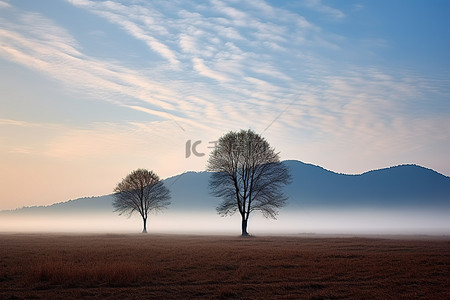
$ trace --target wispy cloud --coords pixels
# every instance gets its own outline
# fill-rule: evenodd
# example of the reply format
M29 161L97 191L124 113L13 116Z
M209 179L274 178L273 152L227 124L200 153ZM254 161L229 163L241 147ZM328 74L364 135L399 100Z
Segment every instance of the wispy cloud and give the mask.
M123 29L137 39L142 41L151 49L166 59L173 67L177 67L179 63L175 53L165 44L157 39L153 34L154 32L167 33L163 26L156 25L151 14L150 14L148 10L142 7L128 6L118 3L109 1L103 2L97 2L85 0L68 0L71 4L81 7L86 8L95 13L105 18L112 23L119 25Z
M289 78L275 65L268 63L264 57L248 51L243 51L234 41L243 45L247 44L265 48L269 47L276 51L284 49L279 43L284 43L288 41L284 36L288 34L283 27L264 23L234 8L226 8L226 4L217 1L213 3L217 9L224 17L213 18L204 16L200 13L186 11L187 7L182 8L177 16L182 18L166 20L152 7L141 8L138 16L134 15L136 8L113 7L109 4L102 7L83 1L82 6L106 18L113 23L124 22L125 15L127 24L135 29L145 23L141 20L152 16L152 25L166 24L166 30L171 34L166 36L166 40L178 39L179 45L172 45L172 50L175 56L180 58L186 71L192 68L198 75L216 80L224 91L229 90L234 94L240 95L235 100L231 99L225 100L231 102L238 101L248 96L247 88L238 88L239 84L246 78L246 73L252 71L252 78L270 75L280 79ZM223 99L221 95L216 94L208 100L219 105L223 104ZM307 22L299 16L299 24L303 27L307 27ZM226 113L231 113L236 117L242 114L227 108ZM243 37L241 27L252 29ZM259 96L267 100L267 96L253 92L253 96ZM204 88L195 94L198 96L205 93ZM216 124L218 120L207 120ZM148 31L147 38L152 34ZM234 107L230 102L229 108ZM80 5L76 0L74 4ZM137 37L142 40L144 36ZM286 15L292 16L286 12Z
M5 127L9 126L13 127L32 128L43 128L52 129L57 128L60 126L57 124L52 123L36 122L31 122L22 120L12 119L0 118L0 126L5 126Z
M218 81L226 81L229 79L224 75L211 69L205 65L203 60L199 58L193 58L194 69L200 73L201 75L214 79Z
M346 17L345 13L344 13L340 10L327 5L322 2L322 0L305 0L305 3L308 7L317 11L325 14L336 19L341 19Z
M34 124L29 122L16 120L8 119L0 119L0 125L4 125L19 126L27 127L29 126L33 126Z
M118 157L125 157L130 155L130 148L132 149L133 159L141 160L149 155L167 155L179 152L179 160L183 158L183 148L176 143L183 142L185 135L181 130L174 129L171 121L131 122L120 124L105 122L92 123L87 126L71 126L54 123L33 122L11 119L0 119L0 132L6 132L5 128L12 134L3 136L4 140L0 149L0 154L8 154L30 155L48 160L55 159L62 161L72 160L93 161L100 158L111 162ZM177 137L173 139L168 139L169 135ZM134 109L145 110L139 107L133 107Z
M49 20L37 14L29 14L25 13L20 15L18 23L5 25L0 31L0 55L4 58L21 64L64 82L69 87L80 90L95 97L121 105L128 105L137 101L152 106L157 110L161 109L167 112L166 117L171 113L176 114L183 113L177 110L177 101L180 97L176 92L160 83L143 76L141 72L124 67L112 62L99 60L82 53L81 47L77 43L67 32Z
M0 7L3 8L7 8L12 6L7 2L3 1L0 1Z

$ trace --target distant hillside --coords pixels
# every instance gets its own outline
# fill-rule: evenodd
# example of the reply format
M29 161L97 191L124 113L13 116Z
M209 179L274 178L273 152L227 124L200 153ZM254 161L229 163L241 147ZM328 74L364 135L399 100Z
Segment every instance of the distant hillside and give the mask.
M112 212L113 210L112 204L113 196L111 195L103 195L105 196L93 197L87 197L71 200L65 202L61 202L46 206L38 206L24 207L14 210L10 210L0 211L0 215L3 214L59 214L75 214L84 213L88 212L93 214L98 213Z
M334 207L372 207L383 208L402 207L417 208L450 207L450 178L429 169L414 165L404 165L367 172L360 175L351 175L339 174L329 171L317 166L296 161L285 161L284 163L290 168L293 178L293 183L286 190L290 197L291 205L314 207L321 206Z
M384 209L397 208L450 209L450 178L429 169L414 165L404 165L372 171L359 175L351 175L339 174L326 170L321 167L291 160L283 162L290 168L293 179L293 183L286 188L286 192L289 197L289 203L285 210L292 210L306 208L371 208ZM172 204L169 208L170 211L179 211L214 212L220 199L210 196L208 188L208 181L210 174L206 172L187 172L164 180L166 186L171 190L172 198ZM49 206L27 207L11 211L0 212L4 214L39 213L98 213L103 212L112 214L112 194L99 197L83 198L54 204Z

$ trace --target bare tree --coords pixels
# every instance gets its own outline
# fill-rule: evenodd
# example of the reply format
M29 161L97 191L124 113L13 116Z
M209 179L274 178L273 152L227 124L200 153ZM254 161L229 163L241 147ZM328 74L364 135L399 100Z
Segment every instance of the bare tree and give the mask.
M280 189L291 182L291 177L286 166L280 162L279 156L264 138L251 130L242 130L238 132L230 132L221 137L216 144L215 149L211 152L208 162L207 170L213 172L209 184L212 195L223 198L222 202L217 208L217 212L222 216L232 215L238 210L242 220L242 236L248 236L247 228L249 216L251 212L258 210L266 217L275 219L278 213L277 209L285 205L287 198Z
M129 174L118 184L114 190L114 197L113 206L120 215L128 213L130 217L132 213L136 211L141 215L143 222L143 233L147 233L147 221L149 212L154 211L159 211L170 205L170 192L164 185L156 174L152 171L144 169L137 169Z

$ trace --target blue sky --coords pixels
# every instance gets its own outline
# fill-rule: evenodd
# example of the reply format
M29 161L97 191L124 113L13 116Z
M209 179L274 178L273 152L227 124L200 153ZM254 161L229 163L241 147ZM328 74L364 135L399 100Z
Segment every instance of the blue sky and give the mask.
M0 209L57 202L79 197L108 194L127 173L138 167L152 169L163 178L191 170L204 170L211 143L227 131L250 128L262 134L280 153L281 159L295 159L319 165L337 172L353 174L404 163L416 163L450 176L450 56L450 3L446 1L334 1L316 0L294 1L93 1L86 0L45 1L0 1L0 178L3 188ZM185 158L187 140L203 142L197 148L206 156Z

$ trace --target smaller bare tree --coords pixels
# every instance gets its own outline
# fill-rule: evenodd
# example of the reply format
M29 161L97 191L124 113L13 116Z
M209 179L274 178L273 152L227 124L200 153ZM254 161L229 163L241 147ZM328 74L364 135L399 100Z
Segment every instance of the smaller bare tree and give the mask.
M144 169L137 169L129 174L118 184L114 190L114 197L113 206L120 216L126 212L130 217L133 212L137 211L141 216L143 221L143 233L147 233L147 221L149 212L154 211L159 211L170 205L170 192L164 185L156 174L152 171Z

